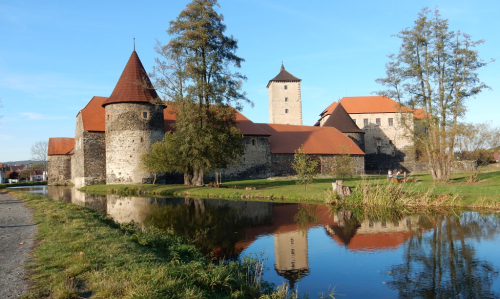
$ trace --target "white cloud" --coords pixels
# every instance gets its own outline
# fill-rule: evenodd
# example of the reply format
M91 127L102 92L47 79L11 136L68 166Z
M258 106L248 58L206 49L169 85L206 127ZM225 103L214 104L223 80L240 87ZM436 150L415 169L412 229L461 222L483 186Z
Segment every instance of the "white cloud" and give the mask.
M70 117L64 116L50 116L44 115L37 113L27 112L19 113L31 120L54 120L63 119L67 119Z

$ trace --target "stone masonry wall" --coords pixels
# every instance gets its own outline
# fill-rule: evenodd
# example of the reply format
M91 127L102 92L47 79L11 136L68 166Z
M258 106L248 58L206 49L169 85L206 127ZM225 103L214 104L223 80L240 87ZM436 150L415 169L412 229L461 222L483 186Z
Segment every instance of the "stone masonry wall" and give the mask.
M154 105L147 103L114 103L105 106L106 128L106 184L147 183L152 182L152 175L142 168L141 156L146 153L154 142L162 140L164 135L163 124L163 107ZM147 118L144 117L143 113L147 113Z
M67 185L71 183L71 155L52 155L48 157L48 185Z
M105 184L105 178L106 163L105 158L105 132L94 132L84 131L81 114L78 114L76 119L75 142L74 154L71 162L72 174L71 178L74 185L78 188L88 185L97 184Z
M302 114L301 95L300 82L271 82L268 88L269 106L269 122L276 124L283 124L302 125Z
M353 140L358 147L364 152L365 152L365 134L363 133L342 133L346 136Z
M93 132L85 131L83 135L84 157L85 162L84 169L85 185L100 184L105 184L106 182L105 178L106 170L106 163L105 132Z
M294 154L272 154L271 157L272 162L271 171L274 176L279 176L296 175L295 171L292 169L291 165L294 158ZM331 174L334 162L337 156L335 155L308 155L309 158L320 160L320 173L326 175ZM360 174L364 173L364 156L360 155L352 155L351 158L354 159L354 174Z
M270 170L271 161L270 148L270 140L268 136L245 136L243 140L245 147L245 151L243 156L241 156L238 163L230 166L222 170L216 170L222 172L222 180L230 180L251 179L266 178L271 175ZM207 174L207 178L210 182L214 180L214 174L212 173Z

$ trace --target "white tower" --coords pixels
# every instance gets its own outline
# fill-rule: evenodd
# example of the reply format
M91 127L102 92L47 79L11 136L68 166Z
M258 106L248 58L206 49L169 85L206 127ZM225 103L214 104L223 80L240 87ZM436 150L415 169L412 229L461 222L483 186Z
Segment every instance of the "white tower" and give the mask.
M302 125L302 115L301 94L300 85L301 79L298 78L287 72L282 64L280 72L276 77L270 80L267 86L269 97L269 122L272 124L281 124Z

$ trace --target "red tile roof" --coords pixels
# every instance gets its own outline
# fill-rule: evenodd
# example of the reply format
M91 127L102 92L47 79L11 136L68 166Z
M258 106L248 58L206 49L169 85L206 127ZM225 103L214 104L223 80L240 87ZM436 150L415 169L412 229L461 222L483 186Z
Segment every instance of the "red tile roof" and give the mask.
M364 131L359 128L340 103L335 103L334 102L335 106L330 114L330 116L323 125L323 127L333 127L337 129L343 133L364 133Z
M86 131L92 131L105 132L105 109L102 104L109 98L105 97L94 96L84 108L80 112L82 115L83 129Z
M12 165L10 166L11 172L15 172L17 173L25 169L26 167L27 166L23 164L21 165Z
M48 155L65 155L70 154L70 152L74 147L75 142L74 138L49 138L48 149Z
M273 82L299 82L302 80L294 76L287 71L285 69L283 63L280 70L280 73L274 78L269 81L267 86L265 87L269 87L270 83Z
M419 120L424 119L424 110L420 108L413 110L413 112L414 118Z
M415 234L412 232L392 232L390 233L362 234L356 234L349 240L347 244L337 235L332 236L337 243L342 246L347 246L348 249L352 251L378 251L383 249L386 250L395 250L400 246Z
M362 97L345 97L340 100L340 102L349 114L368 113L393 113L400 112L400 106L404 112L411 112L412 110L400 104L396 101L387 97L379 96L364 96Z
M248 136L269 136L270 133L261 128L254 123L238 111L236 110L236 117L237 127L239 128L243 135ZM175 113L176 109L169 105L164 111L164 123L165 131L172 131L173 129L172 124L175 123L176 116Z
M105 109L101 104L106 101L107 97L100 97L94 96L84 109L81 110L83 126L85 131L96 131L105 132ZM244 135L268 136L271 134L262 129L239 112L236 110L236 119L238 127ZM166 132L173 130L172 124L175 123L175 115L174 113L175 109L168 105L164 112L164 127Z
M111 95L103 104L103 106L113 103L142 102L149 102L154 99L159 98L136 52L133 51Z
M332 127L299 126L295 125L271 124L257 124L258 126L271 134L270 140L271 142L271 153L278 154L294 154L297 149L302 145L306 154L344 154L346 147L350 152L348 153L355 155L364 155L364 153L350 138L345 136L338 130Z

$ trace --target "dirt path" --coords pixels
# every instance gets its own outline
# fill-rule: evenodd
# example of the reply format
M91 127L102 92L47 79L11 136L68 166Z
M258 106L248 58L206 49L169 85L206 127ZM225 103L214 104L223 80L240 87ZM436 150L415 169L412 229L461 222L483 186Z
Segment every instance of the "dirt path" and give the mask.
M24 278L26 273L25 267L29 254L33 247L34 243L34 237L36 233L36 225L32 221L32 214L30 209L22 202L13 197L0 192L0 298L4 299L17 298L21 295L26 293L28 285L28 281Z

